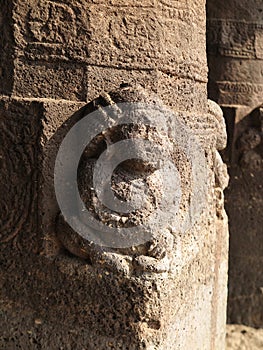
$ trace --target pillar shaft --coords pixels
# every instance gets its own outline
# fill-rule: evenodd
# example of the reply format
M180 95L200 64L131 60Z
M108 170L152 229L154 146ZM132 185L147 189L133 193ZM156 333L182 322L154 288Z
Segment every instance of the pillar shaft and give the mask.
M180 1L170 0L118 1L90 0L60 1L14 0L1 7L1 24L4 28L2 44L6 53L0 63L3 75L0 121L10 132L13 117L19 125L13 132L14 148L19 147L22 155L14 159L8 151L3 158L5 178L10 174L9 162L13 159L18 191L10 191L1 183L2 192L8 203L8 237L2 246L4 260L2 298L4 302L4 348L19 344L23 348L30 348L31 341L46 349L70 348L79 349L140 349L157 350L192 349L209 350L224 349L224 339L227 263L227 221L222 202L225 174L217 149L224 147L225 139L224 123L219 107L207 100L206 29L205 1L187 0ZM195 223L184 232L165 224L160 233L161 238L165 232L173 240L172 249L167 250L165 244L156 240L157 248L165 253L165 261L162 254L144 252L138 257L126 252L104 253L110 266L114 255L121 265L125 259L140 266L128 271L119 271L101 266L101 260L85 255L85 241L81 257L75 246L67 241L67 229L58 235L56 222L59 211L54 189L54 164L61 141L75 122L81 120L94 104L105 104L105 97L118 103L119 93L126 103L139 97L149 102L159 98L199 142L206 162L205 184L206 202ZM185 155L180 157L180 143L176 154L183 192L180 215L187 215L193 190L198 185L188 176L194 166ZM33 219L35 226L30 226L25 219L17 231L11 211L17 195L23 194L24 182L36 186L26 193L31 204L30 210L20 200L24 217ZM30 175L20 178L18 169L28 149L32 153ZM131 86L130 97L124 97L117 87L124 83ZM35 136L31 141L16 138L21 129ZM35 132L28 130L26 122L29 117ZM91 106L85 104L101 95ZM18 123L25 120L25 125Z

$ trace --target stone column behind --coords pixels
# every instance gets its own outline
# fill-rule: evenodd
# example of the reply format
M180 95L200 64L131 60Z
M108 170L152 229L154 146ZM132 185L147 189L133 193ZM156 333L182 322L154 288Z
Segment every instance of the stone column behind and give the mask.
M228 162L230 174L230 185L226 192L226 208L229 215L230 231L230 256L228 322L239 323L257 327L263 327L263 312L262 305L263 299L262 288L263 282L262 267L263 248L262 241L262 210L263 206L262 201L263 196L262 177L263 162L262 141L263 119L262 115L263 89L263 6L261 1L216 1L210 0L207 4L207 44L209 68L209 96L220 104L224 112L228 131L228 145L223 157Z

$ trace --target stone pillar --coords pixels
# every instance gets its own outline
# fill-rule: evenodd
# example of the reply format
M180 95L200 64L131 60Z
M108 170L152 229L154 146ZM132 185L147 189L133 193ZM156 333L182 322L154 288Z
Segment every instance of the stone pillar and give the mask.
M1 287L3 348L11 348L15 345L24 348L40 347L44 349L74 348L103 349L224 349L227 261L227 221L222 202L227 179L224 166L217 151L225 146L224 122L218 105L208 101L206 92L207 74L205 43L206 20L205 1L146 0L142 1L105 0L79 1L14 0L2 2L0 20L2 31L1 44L5 51L0 63L2 73L0 119L2 128L1 161L3 172L1 210L1 261L3 268L1 276ZM188 230L175 229L178 220L189 214L194 189L199 188L190 175L196 161L187 158L179 144L174 156L179 169L183 193L179 214L173 217L173 225L164 224L159 235L155 231L154 253L150 253L150 247L138 248L136 256L129 251L102 252L93 259L86 249L91 249L89 244L75 235L73 245L70 239L72 233L62 221L63 230L55 226L59 211L54 189L54 171L55 159L61 142L75 122L81 120L93 108L123 102L155 102L160 99L174 114L172 136L176 128L174 120L182 123L189 132L200 144L205 161L205 186L198 190L207 194L198 218ZM123 269L126 258L132 269ZM6 186L9 179L15 186ZM171 146L175 139L169 138Z
M251 0L246 0L239 2L234 0L230 1L222 1L219 5L216 1L210 0L207 4L207 46L209 66L209 97L221 104L219 106L236 108L238 121L248 114L255 108L262 104L263 79L262 70L263 49L262 6L259 2Z
M224 155L225 160L228 161L230 174L230 185L226 192L226 208L229 215L230 225L230 259L228 321L232 323L241 323L257 327L263 327L262 296L262 290L263 278L260 266L263 252L262 247L262 169L262 138L263 68L263 6L261 2L250 0L238 2L234 0L221 2L210 0L207 4L207 44L209 68L209 94L223 109L228 131L228 145Z

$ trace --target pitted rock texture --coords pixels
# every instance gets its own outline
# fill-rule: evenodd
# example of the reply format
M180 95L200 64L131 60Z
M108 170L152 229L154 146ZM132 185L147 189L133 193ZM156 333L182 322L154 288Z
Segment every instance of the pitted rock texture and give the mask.
M37 104L28 102L12 101L7 98L0 101L0 138L1 142L0 159L1 169L0 190L1 194L0 205L1 218L0 219L0 243L5 243L15 238L20 231L25 231L27 232L36 230L36 216L35 203L37 195L37 186L38 175L36 170L38 166L38 160L39 138L41 126L38 120L38 114L41 113L41 107Z
M0 94L10 94L12 90L13 82L14 60L13 62L14 52L14 38L12 24L12 16L13 4L7 0L3 0L1 4L0 15L0 44L2 53L0 59Z
M5 54L0 59L7 63L8 73L3 76L5 84L11 85L3 88L3 93L24 97L63 99L74 101L89 101L97 97L101 91L110 91L116 88L122 83L140 84L157 93L167 105L177 106L178 110L206 109L206 92L207 76L205 30L205 2L152 1L144 0L140 2L80 0L66 1L31 0L26 2L19 0L12 0L11 4L5 1L1 7L1 17L8 19L1 22L3 29L3 44Z
M170 266L163 263L163 252L172 261L175 271L184 269L184 264L191 261L194 255L191 250L201 248L203 242L197 242L196 248L192 246L192 232L187 233L186 237L178 236L174 231L175 243L170 242L170 247L166 248L166 244L158 231L157 236L160 240L152 253L152 244L142 247L138 247L131 251L100 251L73 232L60 215L56 230L59 238L66 250L97 268L103 268L111 274L121 273L127 279L133 279L132 274L143 277L145 272L149 273L165 271L174 276ZM208 142L209 138L214 148L224 146L225 140L224 122L221 111L210 101L205 119L204 116L197 119L183 113L181 117L199 137L200 142L211 157L209 161L212 167L217 166L221 163L215 153L211 153L211 148ZM224 264L216 267L220 284L216 293L210 301L215 308L214 311L217 315L213 322L213 342L220 345L224 340L224 325L225 319L222 315L222 307L225 303L226 297L225 281L227 264L227 237L225 224L226 220L222 204L222 190L225 186L226 180L219 185L218 190L221 194L220 203L220 209L218 206L218 228L220 237L218 242L219 246L218 258L224 256ZM117 141L121 138L139 131L124 129L110 130L103 135L99 135L85 152L79 170L79 185L80 193L85 189L82 195L83 200L91 204L89 196L92 196L92 192L89 188L90 176L90 165L105 147L103 140L104 136L109 143ZM106 105L112 98L115 102L138 101L138 97L145 98L145 102L152 102L152 97L139 87L139 93L132 88L124 87L117 91L107 94L93 102L85 108L87 113L93 110L94 106ZM116 179L127 170L131 177L130 165L134 164L129 162L116 172ZM175 343L183 348L188 346L186 341L181 338ZM177 258L181 243L186 249L181 257ZM186 174L183 170L182 181L186 181ZM104 220L106 214L104 209L101 214ZM219 306L217 299L219 295L222 300ZM200 227L206 224L201 218ZM196 129L196 120L199 120L199 125ZM215 190L215 198L210 200L217 202ZM161 328L164 332L166 328L164 324ZM151 130L146 133L147 136L151 135ZM219 177L223 174L218 170ZM139 171L141 164L137 164ZM208 230L212 236L213 231ZM154 279L160 279L156 275ZM164 348L169 347L167 343ZM116 217L112 218L117 221ZM172 237L171 233L167 234ZM183 243L179 242L183 239Z
M101 203L95 192L93 181L93 174L97 159L108 146L122 140L145 140L153 142L163 149L167 157L172 158L179 172L184 174L181 181L182 194L180 216L185 211L189 210L189 200L192 191L191 166L186 156L169 136L160 128L148 126L141 124L132 124L128 125L122 125L105 130L94 139L91 145L86 148L79 165L78 175L80 195L85 205L95 218L107 226L119 228L132 228L147 223L148 219L161 204L162 197L166 195L163 191L163 179L158 167L158 161L161 161L161 154L156 153L156 168L153 162L139 161L144 149L137 146L136 151L138 159L129 159L119 165L113 173L111 184L115 196L125 202L130 200L131 194L141 196L141 188L147 188L147 201L143 207L126 214L119 214L109 209ZM172 222L166 222L160 230L156 228L156 232L152 232L152 239L143 245L122 249L115 249L115 252L125 254L119 258L125 263L123 269L127 269L127 260L136 265L140 265L140 261L144 263L142 267L138 266L134 269L139 269L163 272L169 268L173 246L173 233L171 232ZM121 106L115 103L144 103L153 104L157 110L159 105L164 108L156 95L151 95L139 86L135 88L127 86L104 95L92 102L87 107L90 111L100 109L109 104L112 108L114 105L117 113L122 114ZM102 254L99 254L99 259L93 256L96 251L103 252L102 248L87 244L83 238L77 237L73 230L68 227L61 216L58 221L57 229L58 237L69 251L81 257L85 257L96 264L96 260L103 261ZM143 255L163 260L161 263L150 258L139 258ZM145 116L149 113L145 104ZM110 251L114 252L114 249L103 249ZM115 260L119 255L113 255ZM174 213L174 220L176 220L176 213ZM165 128L169 129L168 123ZM122 268L120 263L118 269ZM69 235L71 238L71 245Z
M41 209L39 219L42 237L31 239L32 232L27 236L19 234L17 245L20 251L13 248L12 242L3 246L1 258L3 269L1 295L4 305L2 317L8 327L4 327L2 343L7 348L12 348L14 343L27 347L58 348L58 339L61 347L74 346L77 350L87 346L91 349L141 349L145 348L168 349L180 348L185 349L191 344L196 344L196 333L200 335L199 341L200 349L211 349L214 343L223 345L224 340L222 306L225 301L225 272L222 263L216 265L215 261L227 261L225 242L227 238L224 218L218 216L215 223L216 204L217 200L213 193L215 178L212 171L208 173L210 195L207 208L195 227L184 235L175 235L174 247L169 253L174 262L172 271L163 262L161 248L165 248L165 241L149 248L149 253L142 250L135 260L135 274L130 275L130 255L125 252L127 269L123 268L124 264L119 257L125 255L111 251L108 255L95 253L95 259L103 258L104 264L96 264L87 257L85 244L80 257L75 236L71 251L65 242L64 249L56 238L54 225L58 210L54 202L49 200L53 197L53 170L51 165L55 158L57 148L69 127L89 111L91 105L84 106L78 113L74 113L80 106L73 103L44 101L40 104L43 115L40 129L44 131L40 144L41 154L39 158L41 172L40 177L38 202ZM209 106L206 115L192 115L181 113L181 117L197 135L207 155L207 163L214 168L216 146L222 135L220 113L209 114ZM61 320L66 320L67 328L61 329ZM21 324L21 318L17 313L25 315L26 321ZM211 324L207 314L211 316L213 331L211 335ZM131 169L127 163L122 172ZM204 326L200 330L200 317ZM155 257L149 256L152 248ZM71 241L71 233L65 236ZM23 309L25 303L30 306ZM218 296L222 298L219 303Z
M19 188L22 194L31 185L30 193L26 193L36 212L36 218L30 214L25 222L28 227L17 232L16 239L0 245L1 283L1 330L0 347L7 349L59 349L178 350L191 349L201 350L224 349L227 251L227 222L222 204L222 192L225 182L220 174L221 164L216 151L224 142L224 125L219 111L208 105L206 87L207 83L205 1L146 0L142 1L93 0L83 1L12 0L2 2L0 9L0 25L3 30L0 38L1 52L0 65L2 94L10 96L10 105L20 102L22 113L3 120L12 132L14 124L23 137L16 136L25 153L26 174L21 174L20 152L16 152L14 158L18 176L21 181ZM142 247L134 274L130 273L130 254L110 251L107 256L95 250L95 263L103 257L106 264L95 264L87 253L87 244L69 233L63 241L56 233L56 221L59 211L54 191L54 165L58 149L63 139L72 126L89 112L90 106L85 104L105 92L114 91L122 83L139 84L158 95L165 105L170 107L200 141L205 153L208 167L207 178L207 205L195 226L184 234L166 233L174 239L169 255L174 264L172 269L163 264L156 268L140 268L154 266L153 262L162 262L166 230L161 241L151 247ZM126 176L132 166L140 168L140 164L129 162L121 170ZM18 213L27 211L27 200L17 209ZM36 115L27 109L28 104L38 107ZM182 171L181 177L187 184L188 174ZM32 142L23 134L28 127ZM125 255L127 270L119 259ZM5 150L4 166L10 162ZM32 151L37 159L30 165ZM10 144L11 156L16 146ZM64 225L62 232L66 233L68 226ZM36 173L36 179L31 172L31 167ZM4 135L8 146L11 141ZM36 224L31 230L31 220Z

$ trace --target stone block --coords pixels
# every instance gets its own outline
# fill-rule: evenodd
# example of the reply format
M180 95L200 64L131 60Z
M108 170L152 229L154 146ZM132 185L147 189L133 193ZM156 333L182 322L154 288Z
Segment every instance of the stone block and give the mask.
M148 1L141 3L110 3L106 5L100 2L66 1L62 3L32 0L26 4L20 0L15 0L16 9L13 13L15 42L12 47L15 52L16 59L13 63L14 88L13 93L18 96L39 97L53 98L83 101L87 94L87 90L84 84L87 64L89 71L99 71L101 67L113 68L110 78L113 82L119 74L116 69L122 71L127 70L125 76L133 75L137 77L138 82L143 81L147 71L154 73L155 69L164 74L172 74L175 78L199 80L205 86L207 78L204 35L205 31L205 23L200 16L195 16L197 9L204 14L204 8L195 4L192 8L186 3L164 1L159 3L152 1ZM199 32L194 31L192 25L194 21L199 28ZM88 91L88 98L93 97ZM182 89L185 84L180 84ZM195 86L198 91L200 86ZM114 11L117 5L118 11Z
M84 305L88 314L85 319L89 327L89 336L88 343L91 348L107 348L111 343L113 348L121 348L127 346L131 349L152 348L174 349L178 344L183 348L190 348L197 345L201 349L211 349L214 343L221 344L224 340L224 333L218 324L223 325L224 314L218 303L219 294L222 302L225 302L226 266L227 256L226 251L227 227L221 228L214 223L212 198L207 209L210 213L202 216L196 228L177 238L177 242L173 254L174 258L174 270L169 272L153 273L134 270L131 274L113 272L107 264L101 267L95 264L91 266L86 262L81 272L77 272L81 259L69 254L66 246L64 251L61 247L56 251L56 239L54 223L58 210L57 205L51 205L55 200L52 175L54 170L49 165L54 163L56 152L63 136L68 128L88 111L90 107L84 107L77 113L73 113L77 106L69 103L46 102L44 106L46 113L44 125L44 138L42 144L46 157L43 163L43 182L49 184L41 189L42 195L40 201L44 215L42 219L42 231L48 233L45 237L47 241L42 254L49 259L55 259L55 264L73 284L70 289L73 294L74 288L81 288L77 282L73 282L72 275L79 273L84 284L94 291L85 296L80 294L74 298L74 303ZM209 118L204 122L200 119L194 117L190 119L193 130L198 129L198 136L205 133L216 134L207 129L214 130L216 124ZM208 145L208 137L205 142L209 156L212 156L211 149ZM97 310L92 317L91 313L92 305L96 305ZM79 315L78 324L82 324L83 318ZM95 300L93 293L101 296ZM209 142L214 145L215 140L211 138ZM99 336L94 340L97 328ZM83 334L80 338L80 345L83 340ZM89 271L87 275L84 271ZM102 316L105 321L101 321Z
M157 71L153 70L131 70L107 67L89 66L87 69L87 87L88 85L87 100L90 101L98 96L103 91L110 91L115 89L119 87L122 83L133 84L139 84L145 88L157 92L158 79L158 75Z
M38 154L40 147L39 140L39 136L41 132L41 104L35 102L10 99L6 97L0 99L0 134L1 138L0 147L1 178L0 185L1 196L0 213L1 217L0 224L0 239L1 243L5 243L16 237L21 231L25 235L33 234L37 228L37 182L39 178L38 165Z
M9 265L5 260L6 255L10 257L11 242L4 247L5 253L1 257L3 263L1 297L4 305L10 304L10 308L3 307L3 343L5 347L12 347L14 343L24 347L33 342L43 347L56 346L69 346L78 349L87 347L91 349L150 349L154 348L172 350L178 346L183 348L212 349L215 344L223 343L223 334L220 326L225 313L219 307L219 294L224 303L226 251L224 240L225 234L215 223L214 201L211 196L205 213L199 218L197 226L185 234L177 237L172 255L174 260L172 270L160 273L140 271L130 274L117 273L106 267L94 265L72 254L62 245L56 234L55 223L59 209L56 202L53 183L54 164L58 148L68 130L90 110L82 103L42 99L37 101L23 100L14 100L16 111L18 102L30 106L37 106L36 120L38 126L36 156L37 183L35 183L37 194L37 219L34 231L28 236L19 234L17 242L21 250L19 256L14 249L13 265ZM208 116L204 123L198 116L186 117L193 130L197 129L197 134L204 137L210 165L212 161L212 152L204 133L216 135L215 130L216 123ZM213 172L208 172L209 182L213 187ZM34 246L27 238L34 234ZM57 318L57 314L66 325L62 327ZM215 138L209 140L212 149L215 145ZM27 315L22 325L20 315ZM18 326L20 330L19 334L13 331ZM32 122L31 114L25 116Z
M59 245L55 236L55 226L57 215L59 211L56 199L54 187L54 169L57 152L65 134L79 117L80 112L76 113L85 104L80 102L76 102L49 100L47 100L42 103L43 108L42 131L40 138L41 150L39 168L40 173L39 188L39 230L44 237L43 254L47 256L55 256L58 252L60 245Z
M39 98L62 99L76 101L85 101L87 92L86 77L86 67L79 65L73 65L66 63L47 63L33 62L29 63L23 60L22 61L16 60L14 64L14 72L15 78L13 88L13 95L21 97L25 96L30 97Z
M16 25L14 35L16 39L16 46L18 57L26 57L30 61L38 60L43 61L71 61L69 60L81 61L85 60L88 56L87 46L89 41L90 32L89 23L88 9L92 1L67 1L59 2L42 0L42 1L32 0L26 3L20 0L14 0L16 7L13 15L13 19Z

